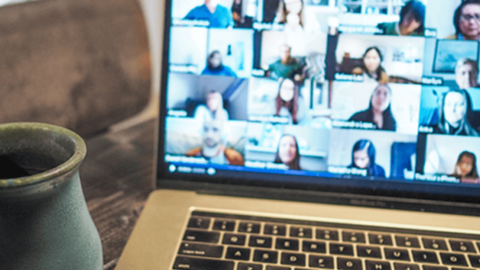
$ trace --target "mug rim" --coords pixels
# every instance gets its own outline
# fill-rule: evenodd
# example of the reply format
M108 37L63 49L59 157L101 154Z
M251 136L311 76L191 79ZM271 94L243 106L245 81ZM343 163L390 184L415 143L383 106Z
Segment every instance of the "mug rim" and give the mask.
M75 143L75 150L72 156L67 160L61 164L55 167L43 172L29 176L7 179L0 179L0 190L4 189L9 189L33 185L45 182L53 179L58 178L70 173L75 170L76 170L83 160L86 154L86 145L83 139L76 133L66 128L50 124L33 122L17 122L11 123L0 124L0 133L6 130L39 130L48 132L67 137Z

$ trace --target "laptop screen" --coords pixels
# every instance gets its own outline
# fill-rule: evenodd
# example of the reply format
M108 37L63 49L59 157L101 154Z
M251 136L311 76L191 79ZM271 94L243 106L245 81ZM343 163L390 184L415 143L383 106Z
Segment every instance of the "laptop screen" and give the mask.
M430 194L429 199L441 194L453 197L474 198L480 194L480 182L477 159L480 155L480 90L478 72L480 25L480 0L176 0L167 2L166 40L164 60L158 171L162 178L237 183L328 190L358 190L378 194Z

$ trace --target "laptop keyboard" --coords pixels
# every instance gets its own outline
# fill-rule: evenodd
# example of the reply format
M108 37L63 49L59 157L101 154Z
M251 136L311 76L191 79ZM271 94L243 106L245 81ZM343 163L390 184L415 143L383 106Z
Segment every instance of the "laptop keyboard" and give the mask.
M364 226L280 219L201 212L193 212L189 220L172 269L205 270L294 270L321 269L356 270L462 270L480 268L480 236L472 235Z

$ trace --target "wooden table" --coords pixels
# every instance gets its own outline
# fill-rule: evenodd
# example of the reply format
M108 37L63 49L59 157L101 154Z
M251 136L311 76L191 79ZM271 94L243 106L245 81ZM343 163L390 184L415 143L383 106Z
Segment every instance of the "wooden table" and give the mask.
M83 191L92 217L101 237L103 249L104 269L114 269L147 199L149 194L155 187L154 181L155 175L154 158L155 132L158 119L153 119L121 131L106 133L87 139L87 155L80 169Z

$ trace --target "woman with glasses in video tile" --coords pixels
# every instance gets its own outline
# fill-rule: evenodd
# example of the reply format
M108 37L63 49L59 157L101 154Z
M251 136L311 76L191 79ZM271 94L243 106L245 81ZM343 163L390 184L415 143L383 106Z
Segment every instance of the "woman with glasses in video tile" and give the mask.
M425 13L426 9L424 4L420 1L416 0L411 0L406 3L402 8L400 12L400 22L386 22L378 24L377 27L382 30L384 35L416 36L423 36L425 31Z
M456 10L454 14L454 24L456 33L451 35L447 37L447 39L470 40L479 40L480 36L480 0L467 0L462 2L460 6Z

